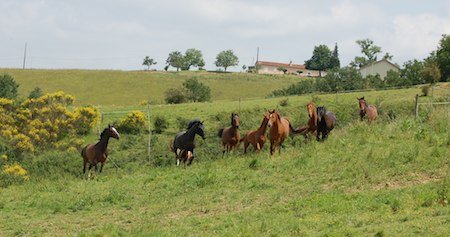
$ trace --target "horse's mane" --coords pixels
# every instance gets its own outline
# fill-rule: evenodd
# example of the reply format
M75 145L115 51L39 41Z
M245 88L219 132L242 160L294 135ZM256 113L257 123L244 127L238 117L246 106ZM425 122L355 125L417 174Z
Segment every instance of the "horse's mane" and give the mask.
M200 119L196 119L189 121L187 129L189 129L193 127L195 125L201 123Z
M107 133L108 128L105 128L100 135L99 140L101 140L103 136Z

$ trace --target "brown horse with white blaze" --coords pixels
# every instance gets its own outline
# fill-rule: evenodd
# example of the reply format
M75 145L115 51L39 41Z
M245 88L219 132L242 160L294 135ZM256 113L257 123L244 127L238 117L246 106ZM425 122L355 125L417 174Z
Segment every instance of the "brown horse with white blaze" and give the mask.
M310 140L310 134L317 135L318 123L318 117L315 105L312 101L307 104L307 108L309 119L306 126L297 129L296 132L297 133L303 134L306 142L308 138Z
M81 154L83 158L83 173L85 173L87 164L89 164L89 172L88 177L90 177L90 171L93 166L95 167L95 171L97 172L97 164L101 162L100 171L101 174L104 164L108 157L108 151L107 147L109 142L109 138L112 137L116 139L121 138L119 133L113 126L109 125L104 129L100 136L100 140L95 144L89 144L82 149Z
M368 105L364 97L360 97L362 98L357 98L359 102L360 112L360 117L362 121L367 114L368 122L370 123L376 120L377 116L378 116L377 109L374 105Z
M279 147L279 153L281 153L281 147L284 141L288 136L291 132L297 133L297 132L292 126L290 122L287 118L283 117L280 116L279 113L274 110L270 111L269 112L269 121L268 125L270 128L269 132L271 145L270 146L270 153L272 157L277 147Z
M259 128L258 129L247 132L244 136L240 141L240 142L244 141L244 155L247 151L247 149L250 143L253 145L255 151L259 153L265 143L267 139L266 134L267 127L269 120L269 114L265 113L261 124Z
M232 113L231 116L231 126L219 130L218 135L221 139L221 142L223 147L222 156L226 153L225 152L229 153L231 149L238 148L240 139L239 128L239 124L240 122L239 117L237 113Z

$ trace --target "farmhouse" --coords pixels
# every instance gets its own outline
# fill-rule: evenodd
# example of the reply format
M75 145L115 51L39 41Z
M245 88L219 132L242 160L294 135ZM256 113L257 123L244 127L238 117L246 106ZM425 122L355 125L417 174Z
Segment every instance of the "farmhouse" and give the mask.
M367 65L360 68L359 71L363 77L365 77L369 75L374 75L378 74L383 80L386 76L388 71L391 70L398 72L400 69L398 66L390 62L386 59L384 59Z
M293 62L287 63L270 62L264 61L257 61L255 65L257 74L284 74L284 72L280 69L284 69L286 70L286 74L291 74L308 77L318 77L319 75L319 71L306 69L305 65L295 64L291 63ZM323 72L322 75L324 74Z

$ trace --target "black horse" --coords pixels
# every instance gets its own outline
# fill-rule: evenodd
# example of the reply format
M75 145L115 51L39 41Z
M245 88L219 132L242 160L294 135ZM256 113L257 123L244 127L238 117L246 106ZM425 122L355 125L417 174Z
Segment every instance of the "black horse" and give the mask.
M205 140L204 126L202 121L196 119L189 122L188 126L188 130L180 133L176 134L172 145L172 150L176 156L176 163L178 167L182 160L184 164L187 160L189 166L194 158L194 147L195 149L194 139L196 134L200 136Z
M318 114L317 123L317 127L318 125L317 132L317 138L318 142L320 140L320 136L322 136L321 139L324 140L326 139L330 131L334 129L336 118L333 112L329 111L328 112L324 106L320 106L318 107L317 108L317 116Z

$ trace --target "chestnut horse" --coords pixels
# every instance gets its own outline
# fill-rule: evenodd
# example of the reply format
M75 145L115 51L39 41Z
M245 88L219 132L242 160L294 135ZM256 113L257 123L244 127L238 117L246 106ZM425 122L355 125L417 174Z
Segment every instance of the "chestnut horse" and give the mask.
M307 108L309 119L307 125L301 128L296 129L296 133L299 133L304 135L305 139L306 142L308 140L306 139L310 139L310 134L313 134L317 136L318 121L318 117L315 105L312 101L307 104Z
M240 141L240 142L244 141L244 155L247 151L247 147L248 149L249 144L252 144L254 149L257 153L259 153L267 139L266 134L267 127L269 120L269 114L265 112L262 122L260 126L257 130L253 130L248 132L244 136Z
M360 114L361 122L366 114L367 116L369 124L370 123L376 120L377 116L378 116L377 109L374 105L368 105L364 97L360 97L362 98L357 98L359 102L360 112Z
M270 111L269 112L269 121L268 125L270 128L269 132L270 136L270 153L272 157L277 147L279 146L279 155L281 152L281 147L284 141L288 136L290 132L298 133L297 130L293 129L292 125L288 119L284 117L280 117L279 113L274 110Z
M95 172L97 172L97 165L100 161L101 164L100 169L100 174L102 171L102 169L106 161L108 156L108 152L107 148L110 136L116 139L120 139L120 135L116 129L112 126L108 124L108 127L104 129L100 136L100 141L95 144L89 144L82 149L81 154L83 158L84 162L83 167L83 173L85 173L87 164L89 163L89 171L88 177L92 176L91 175L90 171L93 166L95 167Z
M320 136L322 136L321 139L324 140L326 139L331 130L333 130L335 125L336 119L336 118L333 112L329 111L328 112L324 106L320 106L318 107L317 108L317 114L318 118L317 123L317 140L320 141Z
M239 128L239 121L240 123L239 117L237 113L232 113L231 116L231 126L229 127L223 128L219 130L218 135L221 138L221 142L223 147L222 156L226 153L225 152L229 153L230 151L231 150L238 147L240 139Z

